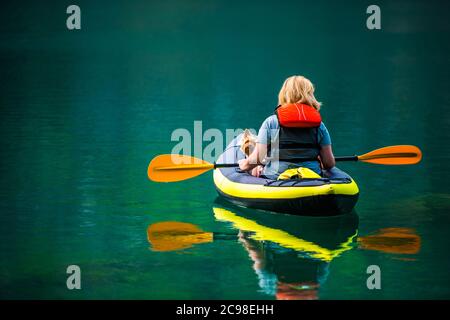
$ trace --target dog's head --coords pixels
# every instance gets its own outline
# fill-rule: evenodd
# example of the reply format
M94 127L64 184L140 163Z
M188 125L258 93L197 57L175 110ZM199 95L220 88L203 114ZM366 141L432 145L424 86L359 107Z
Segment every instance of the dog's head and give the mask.
M257 137L251 133L247 128L243 133L241 142L241 146L240 148L243 153L247 156L249 156L253 151L255 147L256 143Z

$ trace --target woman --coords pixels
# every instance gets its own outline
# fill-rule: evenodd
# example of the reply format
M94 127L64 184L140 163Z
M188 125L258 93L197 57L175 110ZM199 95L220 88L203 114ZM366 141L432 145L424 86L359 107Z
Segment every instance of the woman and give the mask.
M247 171L252 170L252 175L258 177L262 175L267 178L277 179L279 175L288 169L302 167L310 169L316 173L321 175L321 168L329 169L335 166L335 160L332 151L330 134L321 120L319 113L321 103L317 101L314 95L314 86L308 79L302 76L292 76L285 80L278 97L278 105L274 115L269 116L262 124L258 134L256 146L247 158L239 162L241 170ZM305 158L318 160L304 161ZM313 118L319 122L310 121Z

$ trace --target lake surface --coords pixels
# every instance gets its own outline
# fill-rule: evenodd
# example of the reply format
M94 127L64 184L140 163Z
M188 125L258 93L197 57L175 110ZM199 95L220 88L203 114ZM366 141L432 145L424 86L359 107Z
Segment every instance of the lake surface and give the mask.
M4 299L204 299L450 299L449 222L450 196L448 180L450 106L448 1L379 1L383 29L371 31L366 28L366 3L358 1L332 4L327 1L174 1L137 1L96 3L78 0L82 15L82 30L67 31L65 3L2 4L0 34L1 95L0 222L0 297ZM278 90L286 77L302 73L314 82L318 99L323 102L321 114L330 132L335 155L361 154L385 145L412 144L423 149L423 162L414 166L380 166L361 163L340 164L358 183L361 196L353 214L329 218L294 217L238 208L218 202L211 172L185 182L160 184L149 181L145 172L152 157L170 152L177 142L171 140L171 133L179 127L192 131L195 120L200 120L205 129L257 128L276 106ZM158 251L147 241L147 226L164 221L187 222L218 235L217 240L201 242L185 249ZM66 267L74 264L80 266L82 290L66 289ZM381 290L369 290L366 285L369 265L379 265L381 272ZM263 231L282 232L281 239L259 234L235 221L261 226ZM294 244L285 243L286 234L294 238Z

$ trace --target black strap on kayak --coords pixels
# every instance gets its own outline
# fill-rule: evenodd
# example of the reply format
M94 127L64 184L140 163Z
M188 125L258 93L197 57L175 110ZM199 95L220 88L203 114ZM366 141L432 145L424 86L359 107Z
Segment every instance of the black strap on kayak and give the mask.
M238 163L226 164L220 164L214 163L214 169L219 168L224 168L239 167L239 164Z

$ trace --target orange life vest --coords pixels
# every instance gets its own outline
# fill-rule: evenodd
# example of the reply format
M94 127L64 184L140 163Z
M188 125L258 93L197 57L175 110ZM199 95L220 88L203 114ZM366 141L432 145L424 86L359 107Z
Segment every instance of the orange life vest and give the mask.
M294 128L292 127L298 128L296 127L306 128L319 127L321 122L321 116L319 112L314 108L308 105L296 103L297 104L289 104L280 106L276 108L276 114L278 118L280 126L285 127Z

